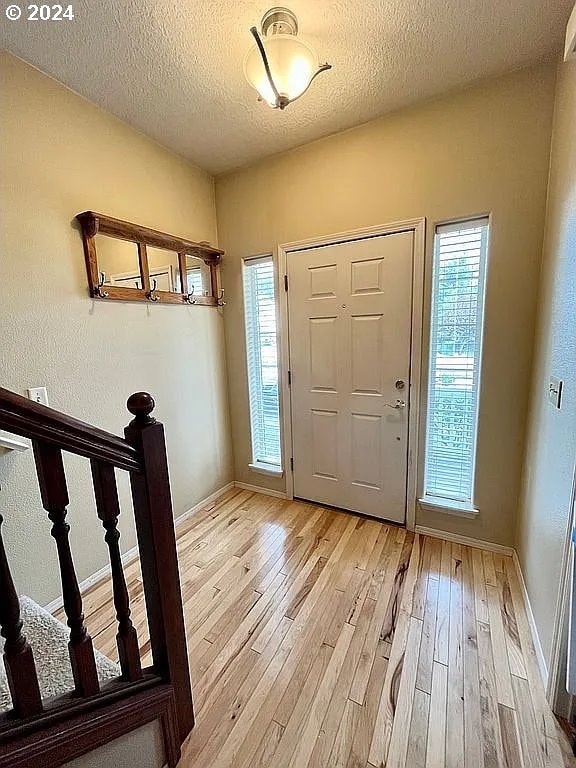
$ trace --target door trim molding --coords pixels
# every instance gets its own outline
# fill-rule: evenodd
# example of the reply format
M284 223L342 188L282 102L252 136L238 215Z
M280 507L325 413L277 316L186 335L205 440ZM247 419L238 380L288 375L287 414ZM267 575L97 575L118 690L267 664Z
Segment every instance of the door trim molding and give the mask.
M410 400L408 444L406 526L410 531L415 529L416 515L419 451L418 447L421 401L422 338L423 318L425 242L426 219L422 217L301 240L278 245L275 252L278 305L278 334L280 370L280 381L279 394L280 400L283 458L286 480L286 498L293 499L293 474L290 470L290 459L292 455L291 395L288 380L290 365L288 312L288 295L284 287L284 277L287 273L288 257L290 253L318 247L391 234L413 232L414 240L412 282L411 343L410 358Z

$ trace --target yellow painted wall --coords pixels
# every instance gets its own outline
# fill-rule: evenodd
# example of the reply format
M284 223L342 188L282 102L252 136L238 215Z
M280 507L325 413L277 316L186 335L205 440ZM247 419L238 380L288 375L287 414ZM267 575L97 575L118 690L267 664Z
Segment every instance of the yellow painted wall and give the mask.
M124 404L130 392L144 388L157 396L157 415L166 425L175 514L179 514L231 478L280 490L284 483L251 473L240 258L270 251L279 243L422 216L428 219L427 267L430 259L433 226L436 221L491 212L493 221L487 297L476 500L482 514L476 521L420 511L417 523L506 544L513 544L521 473L543 229L556 68L545 66L514 73L394 114L219 178L215 184L220 245L226 249L224 276L228 305L224 311L235 466L229 432L222 313L208 308L93 302L88 297L80 236L73 220L76 213L89 208L193 239L217 242L213 180L206 174L17 59L5 54L0 57L2 134L0 157L2 224L0 235L0 384L21 393L29 386L47 385L52 406L120 434L128 418ZM14 561L18 588L44 604L58 594L54 552L29 453L0 457L0 496L7 547ZM103 566L107 555L95 513L87 462L69 458L71 536L81 580ZM124 549L135 542L130 512L122 523ZM122 500L129 505L127 482L121 478ZM429 272L427 268L426 309L428 313Z
M270 252L280 243L423 216L428 219L427 264L429 268L434 222L490 212L493 218L487 292L484 352L479 431L476 502L482 514L474 521L438 513L418 512L418 523L508 545L514 542L531 365L537 290L541 256L555 78L555 67L544 66L513 73L402 111L217 179L216 196L220 244L226 251L224 280L228 302L225 319L236 480L283 490L284 482L250 472L250 444L241 280L241 257ZM426 310L428 314L429 271L427 267Z
M24 394L27 387L46 385L51 406L121 435L129 419L124 402L133 391L147 390L157 398L156 417L165 423L175 515L179 515L233 478L225 374L223 324L221 312L212 308L92 301L88 296L81 237L73 219L78 212L90 209L188 238L217 242L213 181L210 176L17 59L5 54L0 57L0 176L1 216L0 239L0 385ZM0 511L4 517L4 535L18 589L44 604L59 595L58 573L49 523L41 506L31 452L0 456ZM105 564L107 557L102 528L96 517L88 461L67 457L71 535L79 579L85 579ZM126 476L119 472L121 494L127 512L121 520L124 550L135 544Z
M517 548L545 659L549 660L565 538L570 514L572 488L576 461L576 125L576 63L563 64L559 70L553 134L546 230L539 309L527 448L517 536ZM550 376L564 380L561 410L556 409L547 399Z

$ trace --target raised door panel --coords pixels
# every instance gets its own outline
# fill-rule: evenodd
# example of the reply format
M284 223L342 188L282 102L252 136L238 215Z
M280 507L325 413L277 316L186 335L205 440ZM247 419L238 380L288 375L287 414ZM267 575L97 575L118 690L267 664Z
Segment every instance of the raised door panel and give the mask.
M314 476L325 479L337 481L339 472L338 442L338 412L311 409L312 429L311 469Z
M353 485L378 491L382 490L383 482L382 429L382 417L378 415L351 413L351 481Z
M309 298L314 300L330 298L334 298L337 293L337 264L329 264L320 266L313 266L308 269L309 275Z
M350 364L351 369L352 394L382 395L382 363L384 354L383 345L383 315L355 315L350 318L351 356Z
M384 258L378 258L376 259L366 259L351 262L350 266L351 286L350 291L352 295L360 295L380 293L384 290Z
M337 377L337 329L338 325L336 317L309 318L309 383L311 391L320 392L336 392L338 388Z

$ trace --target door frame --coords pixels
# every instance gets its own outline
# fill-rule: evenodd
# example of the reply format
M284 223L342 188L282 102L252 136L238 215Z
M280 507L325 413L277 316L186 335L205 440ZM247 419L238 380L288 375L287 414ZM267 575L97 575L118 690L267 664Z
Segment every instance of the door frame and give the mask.
M276 247L278 311L278 331L280 382L280 400L283 460L286 482L286 497L293 500L294 482L290 462L292 455L292 410L291 393L288 377L290 363L288 293L285 289L289 254L308 249L386 235L412 232L414 237L412 276L412 288L409 408L406 525L409 530L415 530L418 493L419 431L421 404L422 341L423 321L426 218L422 217L382 225L363 228L281 244Z

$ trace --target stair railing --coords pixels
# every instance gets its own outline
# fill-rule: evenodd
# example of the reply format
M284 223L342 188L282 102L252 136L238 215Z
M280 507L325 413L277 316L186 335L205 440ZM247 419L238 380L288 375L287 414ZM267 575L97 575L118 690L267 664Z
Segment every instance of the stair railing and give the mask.
M0 388L0 428L31 440L43 507L47 512L57 552L64 608L70 633L68 646L75 691L50 700L42 701L33 651L23 631L18 597L2 536L2 527L11 524L0 515L0 627L4 642L4 661L14 709L0 716L0 768L39 768L46 765L60 765L153 720L161 721L167 765L175 767L180 755L180 746L194 725L194 718L163 425L153 419L154 399L146 393L135 393L126 404L133 418L121 438ZM90 459L97 514L102 523L109 554L121 676L101 686L98 679L92 641L84 620L82 600L69 541L68 494L62 451ZM129 471L153 663L151 668L142 669L137 635L130 616L130 601L121 558L118 524L120 512L115 469Z

